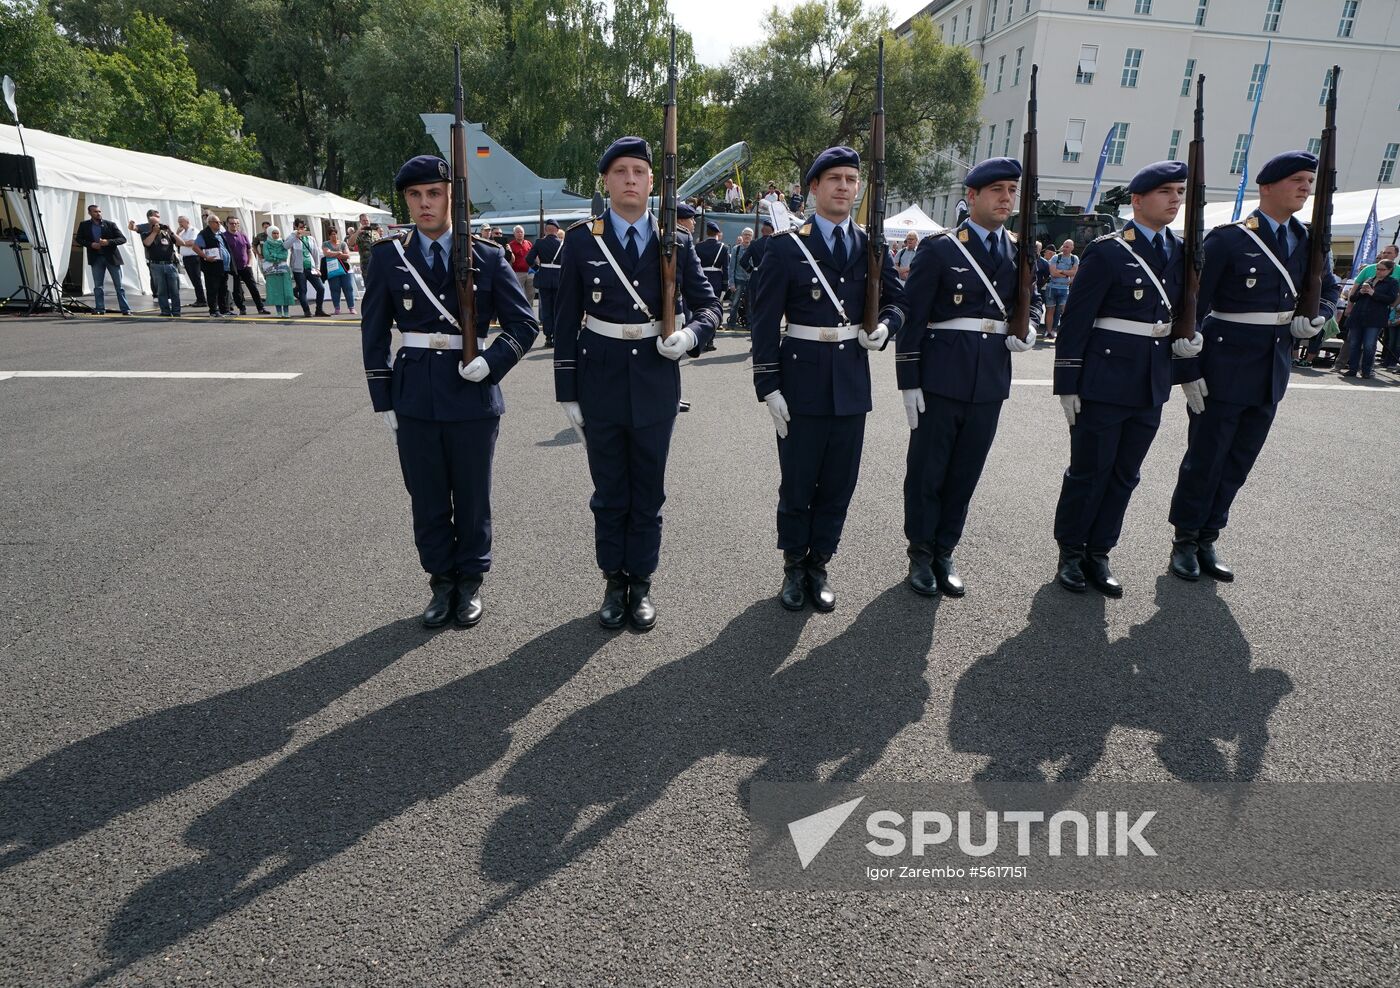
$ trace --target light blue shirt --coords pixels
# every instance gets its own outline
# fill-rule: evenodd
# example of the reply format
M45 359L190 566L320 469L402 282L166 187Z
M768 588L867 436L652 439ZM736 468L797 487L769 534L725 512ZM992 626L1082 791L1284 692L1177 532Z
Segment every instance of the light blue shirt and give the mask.
M817 214L813 214L812 220L818 231L822 236L829 252L834 253L835 245L835 232L836 224ZM854 243L854 233L852 221L848 218L842 225L846 252L849 259Z
M653 228L651 214L646 212L634 223L629 223L619 216L617 212L610 209L609 213L613 230L624 249L627 245L627 231L634 228L637 232L636 237L636 243L639 254L646 248L653 234Z
M421 231L416 231L419 241L419 247L424 257L428 262L431 268L433 264L433 256L431 250L431 244L435 242L442 246L442 262L444 266L450 265L452 240L452 231L450 226L442 235L435 240L429 237Z
M1272 218L1260 211L1259 214L1269 226L1275 238L1276 242L1279 241L1279 233L1280 227L1286 225L1289 229L1289 238L1288 249L1290 253L1297 248L1301 240L1297 232L1291 229L1291 221L1287 224L1281 224L1277 222Z
M986 248L987 237L994 233L969 219L966 222L968 228L977 236L981 244ZM1004 228L994 231L999 244L1000 258L1010 257L1011 253L1008 249Z
M1133 219L1132 225L1136 227L1142 236L1146 238L1149 245L1158 233L1162 234L1163 248L1166 259L1170 262L1174 249L1173 237L1170 230L1165 228L1156 232Z

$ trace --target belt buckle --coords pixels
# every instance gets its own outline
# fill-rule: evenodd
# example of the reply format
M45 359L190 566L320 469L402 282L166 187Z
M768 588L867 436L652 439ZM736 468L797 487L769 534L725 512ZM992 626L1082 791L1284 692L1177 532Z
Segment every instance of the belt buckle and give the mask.
M445 350L449 348L449 341L446 335L438 333L432 333L429 338L429 348L437 350Z
M1159 338L1167 336L1170 331L1170 325L1164 322L1157 322L1153 324L1151 335L1155 338Z
M820 332L820 338L822 342L833 342L838 340L839 333L837 328L831 328L823 327Z
M625 339L632 340L640 339L642 329L641 325L629 324L624 326L623 333Z
M1276 317L1277 323L1279 325L1284 325L1290 323L1293 317L1293 313L1288 312L1286 313L1278 313Z
M994 333L996 330L996 321L991 319L984 319L982 322L982 331L986 333Z

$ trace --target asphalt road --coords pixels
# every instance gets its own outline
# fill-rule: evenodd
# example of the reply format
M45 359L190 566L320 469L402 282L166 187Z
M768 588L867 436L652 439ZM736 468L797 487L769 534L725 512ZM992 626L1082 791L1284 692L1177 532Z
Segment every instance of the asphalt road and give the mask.
M1382 985L1397 981L1400 897L1393 893L787 893L755 891L747 875L746 790L754 780L1047 778L1189 782L1395 780L1400 651L1395 647L1400 378L1344 385L1335 375L1298 373L1288 397L1220 548L1241 575L1234 585L1183 584L1166 575L1168 499L1186 435L1184 403L1172 398L1114 560L1126 597L1072 596L1053 585L1052 511L1069 444L1060 409L1043 382L1014 387L958 556L970 589L963 601L924 601L905 588L900 496L906 433L889 351L880 356L860 484L833 572L836 613L789 615L777 605L776 454L768 415L752 394L746 339L731 337L682 372L693 410L680 418L671 455L656 629L648 636L599 630L585 460L552 399L551 354L534 351L509 378L494 481L495 566L483 589L487 617L472 631L423 632L415 623L427 590L412 547L407 501L387 431L369 407L353 324L0 320L0 724L0 984L481 985L495 984ZM293 380L7 378L5 372L47 370L297 372ZM1053 353L1044 348L1016 359L1018 379L1049 382Z

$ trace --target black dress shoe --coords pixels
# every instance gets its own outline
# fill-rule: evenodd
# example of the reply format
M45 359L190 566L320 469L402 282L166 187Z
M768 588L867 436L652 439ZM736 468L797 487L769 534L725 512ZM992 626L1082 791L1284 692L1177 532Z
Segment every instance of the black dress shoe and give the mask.
M805 550L785 550L783 554L784 567L784 577L780 594L780 602L785 609L792 611L801 611L806 605L806 575L804 563L806 556Z
M457 598L454 615L455 622L459 627L470 628L480 621L483 611L480 595L480 589L483 577L481 573L465 574L459 577L456 584Z
M690 402L685 400L680 400L678 403L678 412L687 412L690 410L691 406Z
M1083 592L1087 586L1083 564L1084 557L1082 548L1077 546L1061 546L1060 551L1057 575L1057 582L1066 589L1076 593Z
M1193 582L1198 580L1201 572L1198 560L1198 531L1176 528L1172 546L1172 552L1169 568L1171 573L1185 580Z
M835 594L828 584L827 567L832 555L818 553L809 550L804 560L804 567L807 579L807 588L814 607L820 612L829 612L834 609L836 601Z
M965 585L958 572L950 552L936 553L932 561L932 570L939 590L946 596L957 598L963 597L966 592Z
M908 583L914 591L923 596L937 596L939 592L932 568L933 550L927 543L911 542L907 548L907 553L909 560L909 568Z
M1200 571L1222 582L1233 582L1234 578L1233 570L1219 560L1215 550L1215 544L1219 535L1219 530L1202 530L1199 535L1197 553L1197 559Z
M649 598L651 583L650 575L641 576L633 575L629 578L628 620L637 631L648 631L654 626L656 619L656 610Z
M430 579L431 599L422 615L422 625L427 628L437 628L447 623L452 614L455 583L453 576L441 575L432 575Z
M1106 551L1086 550L1083 559L1083 574L1087 581L1106 596L1119 599L1123 594L1123 587L1111 571L1109 564L1109 556Z
M623 571L605 572L607 581L604 601L598 613L598 619L601 626L610 630L621 628L627 619L628 587L627 575Z

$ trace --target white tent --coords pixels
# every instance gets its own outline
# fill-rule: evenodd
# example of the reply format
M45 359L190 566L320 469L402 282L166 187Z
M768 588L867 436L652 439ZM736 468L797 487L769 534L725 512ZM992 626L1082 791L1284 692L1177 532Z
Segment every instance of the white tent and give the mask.
M884 228L887 241L894 242L902 242L909 232L914 232L922 237L941 231L943 227L934 221L922 211L918 205L914 204L893 216L886 218Z
M1371 189L1336 194L1333 199L1333 236L1340 238L1359 238L1368 218L1374 198L1382 242L1389 242L1388 237L1394 234L1400 222L1400 188L1384 188L1379 190ZM1207 203L1204 213L1204 225L1207 232L1214 226L1231 222L1235 201L1231 198L1224 201ZM1259 205L1259 200L1255 198L1243 201L1240 217L1245 217ZM1314 201L1310 198L1297 216L1305 223L1310 221ZM1177 231L1183 230L1184 217L1180 213L1171 228Z
M174 228L177 215L187 215L198 229L203 206L221 214L237 214L251 240L265 218L289 234L293 217L347 221L366 213L384 223L393 219L382 210L324 191L219 169L170 157L104 146L25 128L23 145L35 160L38 184L33 203L41 213L57 278L62 283L69 268L80 197L102 208L103 216L125 230L128 218L144 223L147 209L159 209L163 220ZM128 242L119 248L127 275L122 279L127 293L150 294L144 257L135 237L128 234ZM32 244L38 239L21 193L7 189L4 202L12 222L26 232ZM0 125L0 153L22 154L21 143L15 127ZM36 284L31 251L24 252L32 286ZM83 291L91 289L91 274L83 264ZM0 269L14 270L10 258L0 256Z

